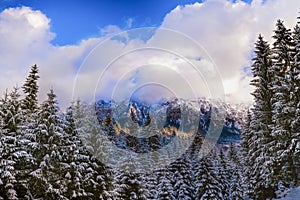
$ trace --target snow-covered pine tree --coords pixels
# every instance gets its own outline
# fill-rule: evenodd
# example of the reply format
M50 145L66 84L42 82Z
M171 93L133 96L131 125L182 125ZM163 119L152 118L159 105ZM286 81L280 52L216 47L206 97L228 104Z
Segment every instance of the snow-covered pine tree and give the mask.
M270 149L273 153L275 162L273 168L274 173L272 183L276 187L281 181L283 186L290 187L290 183L295 180L297 176L293 161L293 153L289 147L293 139L291 125L294 119L296 108L294 102L294 87L293 74L294 62L293 58L294 52L294 44L292 40L291 30L286 28L281 20L278 20L276 26L273 37L275 40L272 50L272 66L270 72L272 76L271 89L274 95L271 99L272 107L272 119L273 123L272 128L272 137L274 138Z
M38 84L37 82L39 78L38 71L39 71L37 65L33 65L31 68L31 70L22 88L25 95L25 97L23 100L22 105L22 109L27 112L33 113L37 110L38 106L38 101L37 97L38 91Z
M114 192L116 195L115 199L118 200L128 199L137 200L146 200L147 198L146 189L140 179L139 174L132 172L119 172L115 178L114 185L115 189Z
M2 123L4 123L1 114L0 116L0 160L1 160L5 159L3 157L3 149L4 145L2 139L3 137L2 128L4 124ZM1 162L0 167L0 200L3 200L4 198L5 193L3 185L4 184L3 181L3 177L1 175L3 172L3 167ZM2 103L0 100L0 112L2 112Z
M233 181L231 184L231 199L238 200L243 200L244 198L244 193L245 193L243 189L245 189L242 186L242 178L239 170L237 168L235 169L234 170L232 175Z
M252 120L252 114L250 109L248 109L247 112L247 114L244 122L242 126L242 140L241 145L243 149L242 148L242 153L243 153L245 158L247 158L248 154L248 152L250 149L250 143L253 143L250 141L252 137L251 138L251 133L250 124ZM246 161L247 161L247 159L245 159L245 166L249 166L248 165Z
M229 153L229 163L230 171L229 169L231 176L230 174L231 179L230 184L230 199L244 200L244 191L245 190L243 182L243 171L244 167L241 165L244 164L240 161L242 161L241 155L239 153L235 144L231 143Z
M64 175L64 196L70 199L80 199L88 198L92 196L92 194L88 194L85 190L84 183L87 166L89 166L89 156L85 150L79 137L76 130L77 129L74 120L74 109L71 105L67 110L65 115L64 126L65 135L63 140L62 147L62 162L65 167L62 172Z
M61 172L62 172L64 168L61 164L61 151L62 141L64 137L64 133L62 120L57 103L55 95L52 88L48 94L47 93L48 98L42 104L38 114L39 118L38 125L36 132L36 137L37 145L35 149L34 154L37 164L36 168L30 173L31 177L29 186L34 198L67 199L62 194L64 190L63 185L63 180Z
M67 183L68 192L67 196L69 199L74 198L84 198L107 199L111 199L110 191L112 187L112 180L111 171L102 163L95 158L92 154L93 151L88 151L86 147L86 143L82 143L82 136L80 136L78 132L84 130L81 123L84 122L84 115L82 105L79 101L75 101L67 110L65 117L65 131L66 133L63 146L65 150L63 154L63 158L68 170L66 172ZM99 126L97 120L93 126Z
M157 184L155 188L157 192L157 196L154 198L152 199L170 200L175 200L176 198L174 195L174 190L171 181L171 173L169 170L165 169L160 169L156 171L155 170L155 175L157 178Z
M35 146L36 144L36 140L35 142L36 137L35 130L37 129L38 113L38 101L37 97L38 93L38 89L39 87L37 82L39 78L37 65L32 65L31 70L28 75L25 82L22 87L23 91L25 97L22 99L21 104L21 109L23 118L22 127L22 134L25 139L26 137L28 141L30 146Z
M299 170L300 166L300 113L300 22L298 22L294 29L293 36L292 34L295 47L294 49L295 53L293 62L294 66L292 70L292 81L294 85L293 90L293 103L295 108L295 115L293 120L291 124L292 140L292 141L289 148L290 148L294 156L293 157L293 161L295 165L296 169L296 173L299 174L300 172ZM295 180L295 185L300 185L299 180L297 177Z
M159 182L157 174L155 173L157 170L154 173L154 171L147 173L142 174L143 182L147 191L147 199L152 200L158 199L158 193L159 191L158 186Z
M253 142L253 141L250 140L254 138L251 135L250 122L251 124L252 118L252 114L250 109L247 110L247 115L245 119L245 121L242 127L242 140L241 144L242 148L243 164L244 169L243 172L243 179L244 187L245 191L244 192L245 194L250 196L253 195L253 191L250 183L251 183L252 166L254 165L253 160L252 161L248 158L250 158L249 151L250 153L250 147Z
M37 96L39 87L37 82L39 78L38 71L38 67L35 65L33 65L27 77L25 82L22 87L23 92L24 96L21 102L21 110L22 120L21 129L22 145L28 153L32 158L25 166L23 164L24 170L27 174L26 179L28 179L28 174L30 170L35 169L37 164L36 162L35 151L38 144L36 140L37 139L37 135L36 131L38 130L38 106L39 108ZM30 181L26 180L27 184L27 186Z
M0 176L1 180L0 189L0 193L3 199L18 199L17 192L15 186L17 182L16 177L16 172L14 167L15 163L15 158L14 160L13 154L16 149L16 132L18 129L18 125L14 119L16 114L14 109L10 110L12 107L9 102L9 95L7 91L3 99L1 99L1 105L0 116L1 120L0 135L1 151L0 158Z
M171 178L173 186L174 195L176 199L181 199L190 200L194 198L195 185L194 187L193 182L192 172L190 167L190 163L187 159L183 158L180 158L170 165L169 169L172 173L172 178Z
M109 169L102 163L93 156L89 157L90 162L90 166L87 170L86 176L87 178L85 181L85 190L90 193L93 194L93 199L108 200L113 199L111 192L113 186L112 183L112 173L110 169Z
M219 154L218 155L218 162L217 169L218 176L220 179L222 183L221 185L222 193L224 199L228 199L230 197L231 189L230 185L232 180L231 179L230 168L230 164L228 159L224 153L224 151L221 147Z
M2 121L0 130L2 135L0 139L2 142L2 156L1 163L6 166L6 170L11 169L9 172L7 171L6 175L11 175L10 178L14 177L14 184L12 185L15 191L17 196L24 199L31 198L27 187L28 179L28 174L30 169L30 165L33 161L33 157L29 152L26 145L28 140L21 135L23 116L22 118L20 106L21 106L20 100L20 96L18 88L14 88L9 94L6 94L4 99L2 99L0 114ZM7 165L11 165L9 167Z
M253 117L249 125L251 126L246 134L246 140L243 145L247 144L247 148L245 148L247 155L246 157L248 165L248 183L250 187L249 196L253 198L262 198L273 197L275 193L274 183L272 179L274 177L272 172L274 151L269 151L274 141L271 135L271 130L270 126L272 122L272 106L270 101L273 96L272 92L269 88L269 84L271 80L270 69L272 64L271 59L271 52L268 44L260 34L255 45L255 55L251 69L254 77L250 84L256 88L252 94L254 97L255 102L252 108Z
M206 200L211 199L220 200L224 199L222 192L222 181L219 176L216 169L216 161L213 159L217 157L213 154L215 153L210 153L201 159L200 162L196 168L196 193L195 198L201 200Z

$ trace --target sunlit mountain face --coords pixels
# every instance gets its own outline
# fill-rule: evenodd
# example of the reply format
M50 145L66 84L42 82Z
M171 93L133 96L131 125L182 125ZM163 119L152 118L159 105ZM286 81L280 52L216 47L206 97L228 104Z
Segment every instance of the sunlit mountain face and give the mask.
M189 137L191 129L186 128L186 124L197 121L197 126L194 131L194 134L201 135L205 137L209 130L212 119L212 115L213 105L216 112L224 112L223 119L218 119L222 121L223 127L220 134L215 134L218 139L219 144L239 143L241 139L241 127L244 118L243 111L238 110L229 104L221 103L217 106L212 104L209 100L203 99L191 100L175 99L163 100L163 98L151 99L154 101L139 101L139 95L137 95L128 101L118 102L99 100L96 104L96 111L99 122L99 124L106 133L109 139L113 141L119 148L128 149L138 152L145 152L157 150L170 143L175 135L179 135L183 137ZM215 137L213 136L207 136L208 137Z

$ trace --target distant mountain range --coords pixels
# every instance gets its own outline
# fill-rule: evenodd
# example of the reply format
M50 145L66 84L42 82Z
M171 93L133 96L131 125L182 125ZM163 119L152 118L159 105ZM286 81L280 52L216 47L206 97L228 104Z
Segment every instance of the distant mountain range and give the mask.
M205 137L210 127L211 119L212 105L210 101L204 99L192 100L173 99L162 103L151 105L144 104L137 101L121 102L117 103L110 101L101 100L97 102L95 107L100 126L105 130L109 139L115 142L118 147L126 149L130 149L136 152L146 152L158 149L171 142L176 133L181 127L182 119L182 109L188 107L191 109L190 115L197 115L188 117L197 117L199 120L197 134L200 134ZM224 114L224 123L221 134L219 135L218 144L239 143L241 139L241 129L245 112L248 106L242 105L235 106L224 103L220 103L216 106L218 111L223 110ZM134 132L146 127L153 125L154 123L156 128L160 127L160 130L148 129L154 131L149 131L144 137L136 136ZM127 124L131 122L131 126L135 126L135 130Z

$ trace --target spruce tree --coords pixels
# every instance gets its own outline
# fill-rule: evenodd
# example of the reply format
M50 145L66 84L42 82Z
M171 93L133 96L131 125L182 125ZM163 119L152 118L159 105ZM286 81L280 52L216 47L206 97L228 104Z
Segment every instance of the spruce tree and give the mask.
M61 146L64 134L62 123L61 115L59 113L59 109L57 104L56 97L52 89L47 95L48 97L46 101L44 101L38 114L39 118L38 125L36 132L36 137L37 145L34 150L36 161L37 162L36 169L31 173L30 188L34 197L36 198L63 199L67 199L62 194L63 188L63 183L61 171Z
M262 198L273 197L275 193L274 183L272 179L274 178L273 169L272 171L273 163L274 151L271 151L274 141L271 132L270 126L272 123L272 106L270 102L273 96L270 86L271 79L270 70L272 64L271 59L271 52L268 43L264 41L263 37L260 35L255 47L255 55L251 69L254 77L250 84L256 88L252 94L254 97L255 102L252 109L253 117L256 120L251 120L250 125L250 130L247 134L247 139L246 143L248 147L247 158L247 163L250 164L248 171L248 178L251 189L250 193L255 196L249 196L253 198Z
M139 174L132 172L119 172L116 177L115 179L114 186L115 188L114 193L117 194L116 200L120 200L124 199L141 200L146 200L147 198L146 189L143 185L140 179Z
M147 199L153 199L151 200L158 199L158 195L159 189L158 190L159 179L158 175L155 173L157 170L154 172L155 171L151 172L142 174L143 182L147 191Z
M93 156L92 151L88 151L86 145L82 141L83 137L79 135L79 131L82 131L81 123L83 118L84 113L80 113L80 110L83 110L82 106L78 100L77 102L72 104L67 110L65 117L64 123L65 135L63 142L63 153L62 155L65 168L65 172L67 192L66 196L70 199L82 198L84 199L88 198L101 199L111 199L110 191L112 187L112 183L111 172L104 164L97 160L95 156Z
M39 109L38 101L37 97L39 85L38 87L38 81L39 77L38 72L39 71L37 65L32 65L30 71L22 88L24 96L21 102L21 113L22 117L21 132L22 137L24 140L23 146L26 148L28 153L32 156L32 160L23 166L25 167L24 171L29 171L36 168L37 164L36 153L38 144L37 139L38 121L39 121L38 117ZM28 186L28 180L27 184ZM27 178L28 179L28 175Z
M195 198L200 200L213 199L220 200L224 199L222 192L222 181L218 175L216 168L216 164L214 159L215 157L216 156L211 153L206 156L202 158L199 164L196 169L196 193Z
M27 111L28 112L32 113L35 112L38 106L38 101L37 97L38 91L38 84L37 82L39 78L38 71L39 71L37 65L33 65L31 68L31 70L22 88L25 95L25 97L23 100L22 105L22 109Z
M1 174L6 178L1 182L4 182L3 186L8 189L10 195L5 198L15 198L11 195L13 194L20 198L31 198L27 187L28 179L28 174L30 169L30 165L33 161L33 157L28 150L27 145L27 139L21 134L22 130L22 118L20 107L20 95L17 88L15 88L8 94L6 94L4 99L2 99L0 114L2 120L0 131L2 135L0 139L2 144L1 162L0 167L2 172ZM9 186L5 186L4 183L9 183Z
M242 159L240 154L237 149L236 145L232 143L230 146L229 155L229 165L231 177L230 184L230 199L244 199L244 192L243 175L242 170L244 169L242 165Z
M221 186L222 192L224 199L228 199L230 197L231 189L230 185L232 181L231 178L232 174L230 172L230 164L228 159L224 153L224 149L220 149L220 154L219 152L218 159L217 170L218 176L222 182Z
M295 109L293 120L291 123L292 141L291 141L289 149L292 150L293 159L293 163L295 167L296 174L300 173L299 169L300 167L300 158L299 160L300 154L300 22L298 22L294 29L293 35L293 39L295 47L294 49L295 53L293 58L293 62L292 75L291 77L293 85L293 106ZM299 185L299 180L297 177L295 180L295 185Z
M271 149L274 155L274 160L276 160L273 167L274 169L273 185L278 185L281 180L286 187L290 187L291 181L294 181L297 176L293 160L293 152L290 151L289 145L292 143L293 137L291 126L294 119L296 108L294 103L294 82L293 74L294 62L293 58L294 52L294 44L292 38L291 31L285 27L282 21L278 20L276 25L276 29L273 37L275 40L272 50L272 62L271 73L273 78L271 82L271 89L274 95L271 99L272 107L272 119L273 123L272 130L272 135L274 139Z
M157 192L157 196L154 198L152 199L170 200L175 200L176 198L174 194L175 192L172 185L172 181L171 175L172 173L166 169L160 169L155 172L155 174L157 178L157 184L154 188Z
M5 97L1 101L1 105L0 116L1 120L0 135L0 141L1 145L0 150L1 151L0 158L0 179L1 177L0 192L2 198L7 199L18 199L17 192L15 186L17 182L15 170L14 166L15 162L14 160L13 153L16 148L16 142L15 134L16 136L15 130L16 132L17 127L13 120L11 120L15 115L9 111L10 106L9 101L9 96L6 91Z
M190 166L190 162L187 159L183 158L178 159L178 160L171 164L170 169L172 173L172 177L171 179L173 183L173 187L174 195L177 199L184 199L188 200L193 199L194 195L194 191L195 189L193 184L192 173Z
M64 188L66 188L64 195L69 199L83 199L93 196L85 191L84 185L86 166L89 166L89 159L89 155L86 155L85 149L84 149L81 141L78 137L74 120L73 108L72 106L67 109L66 115L65 113L64 128L65 133L62 143L62 158L61 162L63 163L64 167L62 170L64 181Z

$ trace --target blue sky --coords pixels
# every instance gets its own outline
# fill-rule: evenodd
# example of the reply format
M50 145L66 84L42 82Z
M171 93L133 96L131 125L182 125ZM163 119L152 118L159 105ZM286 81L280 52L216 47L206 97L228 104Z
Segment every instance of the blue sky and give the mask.
M203 1L191 0L0 0L0 11L10 7L28 6L33 9L42 11L47 17L51 19L51 30L56 33L56 38L51 42L58 45L75 44L80 41L80 40L99 35L100 30L106 26L111 25L115 25L123 29L143 27L146 26L159 26L162 22L166 14L179 5L184 5ZM133 20L129 28L128 24L129 20ZM246 2L250 2L252 0L243 0Z

